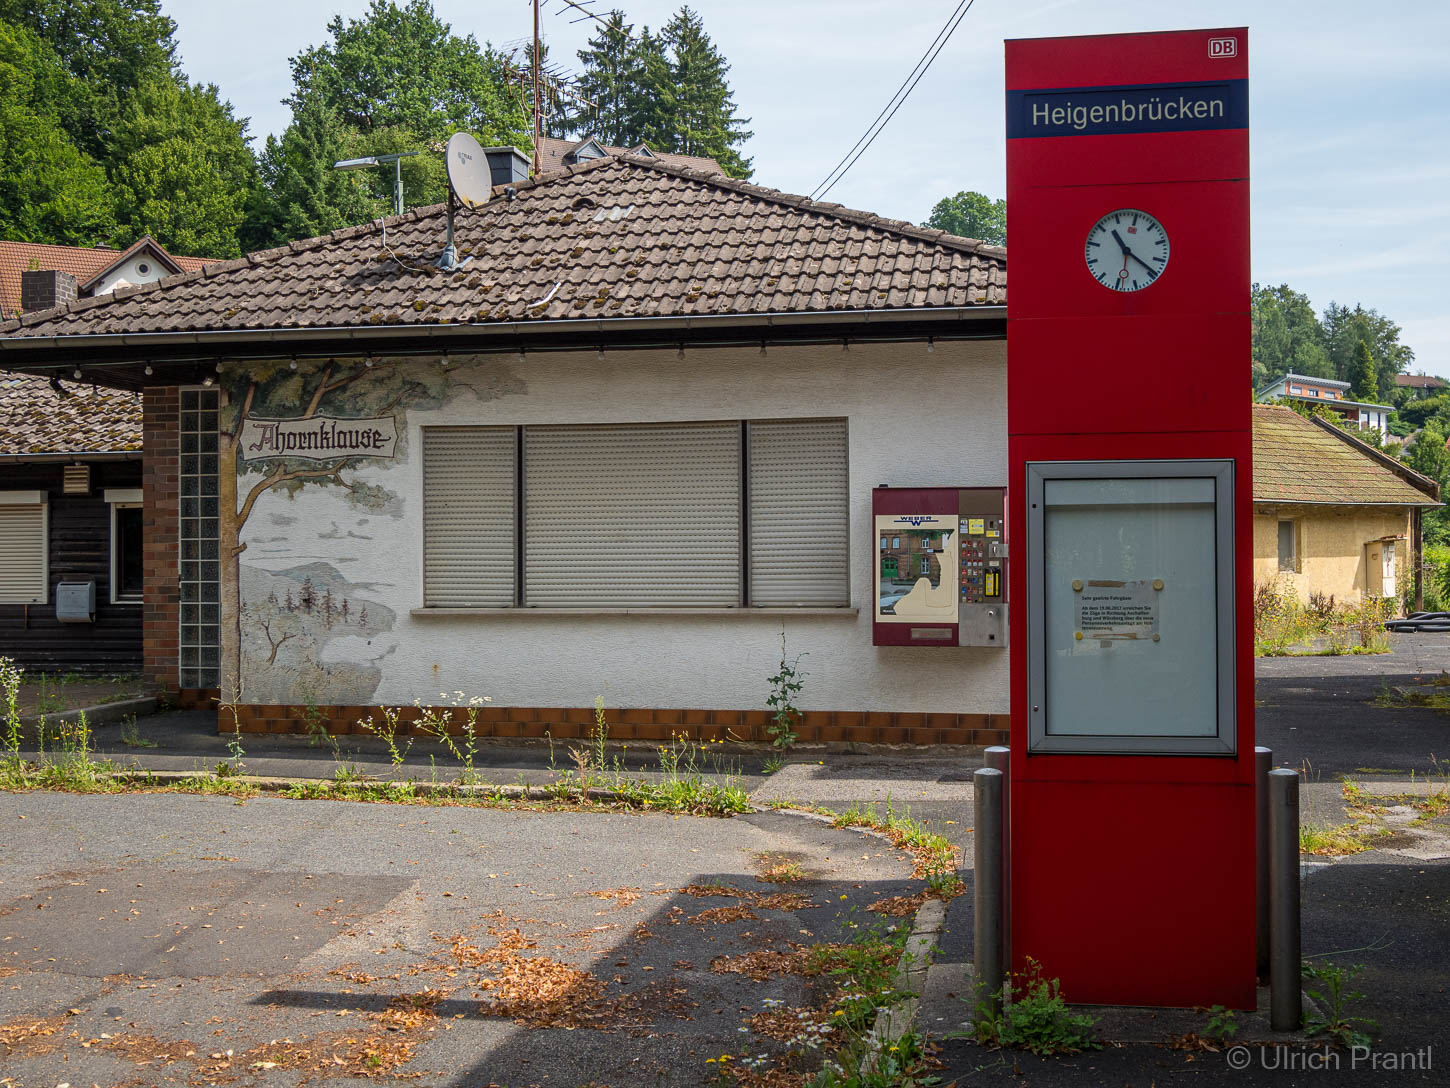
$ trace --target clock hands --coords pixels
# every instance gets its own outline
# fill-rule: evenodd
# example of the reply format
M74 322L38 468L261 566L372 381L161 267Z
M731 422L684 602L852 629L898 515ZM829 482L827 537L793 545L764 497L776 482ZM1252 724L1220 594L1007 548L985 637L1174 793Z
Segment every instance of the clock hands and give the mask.
M1117 230L1113 229L1110 233L1118 244L1124 257L1124 266L1125 270L1129 258L1136 261L1146 269L1154 278L1159 273L1155 269L1130 249L1122 239Z

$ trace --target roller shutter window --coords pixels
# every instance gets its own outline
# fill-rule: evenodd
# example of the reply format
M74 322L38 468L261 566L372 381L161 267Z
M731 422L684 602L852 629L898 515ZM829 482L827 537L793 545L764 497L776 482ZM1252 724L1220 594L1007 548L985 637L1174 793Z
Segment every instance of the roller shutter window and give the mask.
M44 492L0 492L0 603L15 604L44 604L48 598L47 528L47 506L44 500Z
M750 572L750 604L756 607L829 607L849 604L849 514L846 423L845 419L759 421L748 424Z
M516 485L517 435L514 427L431 427L423 429L424 597L425 607L509 607L515 604L516 564Z
M740 505L741 426L737 421L688 424L549 426L524 429L524 505L525 605L535 607L732 607L741 604Z

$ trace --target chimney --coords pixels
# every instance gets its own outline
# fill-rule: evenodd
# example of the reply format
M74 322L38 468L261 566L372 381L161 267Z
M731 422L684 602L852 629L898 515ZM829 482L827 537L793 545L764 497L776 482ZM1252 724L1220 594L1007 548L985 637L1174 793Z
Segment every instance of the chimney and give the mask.
M45 310L66 304L78 298L78 283L75 276L59 270L24 270L21 274L21 311Z
M492 186L508 185L527 180L529 176L531 159L518 149L510 146L484 148L484 153L489 164Z

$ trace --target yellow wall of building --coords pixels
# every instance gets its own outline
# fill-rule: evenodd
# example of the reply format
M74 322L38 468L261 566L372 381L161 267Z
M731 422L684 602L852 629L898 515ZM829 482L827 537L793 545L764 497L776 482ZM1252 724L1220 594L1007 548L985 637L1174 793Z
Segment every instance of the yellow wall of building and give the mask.
M1254 580L1256 585L1278 578L1282 586L1291 587L1302 602L1314 591L1333 596L1338 603L1357 603L1363 598L1367 584L1366 543L1386 537L1405 537L1396 544L1396 567L1402 579L1409 566L1410 509L1406 508L1321 507L1307 506L1254 506ZM1299 570L1293 573L1278 570L1278 521L1294 520L1298 526Z

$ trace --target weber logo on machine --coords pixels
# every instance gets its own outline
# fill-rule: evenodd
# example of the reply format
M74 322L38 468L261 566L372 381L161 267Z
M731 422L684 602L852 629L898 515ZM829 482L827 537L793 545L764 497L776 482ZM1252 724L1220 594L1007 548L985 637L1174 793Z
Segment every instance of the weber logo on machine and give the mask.
M1008 138L1052 137L1247 128L1248 116L1247 80L1228 80L1211 82L1008 91Z

